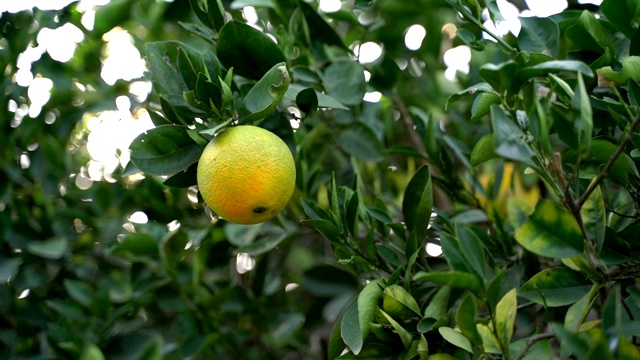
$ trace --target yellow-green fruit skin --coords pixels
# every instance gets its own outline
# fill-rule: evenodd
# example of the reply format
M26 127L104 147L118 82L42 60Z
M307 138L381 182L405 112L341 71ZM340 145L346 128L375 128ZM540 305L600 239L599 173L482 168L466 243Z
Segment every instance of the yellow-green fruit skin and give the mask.
M272 132L256 126L244 125L227 128L206 145L199 161L197 171L198 188L206 204L220 217L230 222L241 224L254 224L266 221L277 215L287 205L295 189L295 163L291 152L286 144Z

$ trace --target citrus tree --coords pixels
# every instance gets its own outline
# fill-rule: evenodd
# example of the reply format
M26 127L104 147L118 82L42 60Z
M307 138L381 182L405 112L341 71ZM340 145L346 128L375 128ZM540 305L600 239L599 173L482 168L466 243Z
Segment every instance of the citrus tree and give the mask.
M527 8L522 1L466 0L402 1L343 1L335 11L321 11L315 2L288 0L176 0L172 2L116 0L96 9L94 27L86 27L77 2L55 11L36 10L1 14L0 67L4 72L0 119L3 143L0 158L0 358L37 359L337 359L640 359L640 223L639 124L640 80L640 0L605 0L598 6L570 1L568 9L547 17L520 16L520 29L503 35L494 25L506 24L508 11ZM84 33L73 58L63 63L46 53L30 65L32 74L52 81L50 96L38 111L31 89L19 83L26 49L37 45L39 29L60 27L72 23ZM150 125L117 155L118 162L109 170L95 158L91 141L123 96L132 104L127 116ZM136 34L131 40L144 56L147 71L141 79L118 80L111 84L96 76L107 64L101 53L114 28ZM268 208L248 203L264 191L286 207L271 219L249 226L246 216L234 217L225 207L242 206L260 215ZM221 157L226 138L249 125L267 130L264 140L245 140ZM134 81L151 81L152 91L145 100L132 95ZM459 72L453 72L451 57L467 58ZM262 162L281 170L259 171L249 166ZM295 171L295 188L290 200L287 182ZM416 45L409 40L413 29L421 33ZM289 151L296 165L288 169Z

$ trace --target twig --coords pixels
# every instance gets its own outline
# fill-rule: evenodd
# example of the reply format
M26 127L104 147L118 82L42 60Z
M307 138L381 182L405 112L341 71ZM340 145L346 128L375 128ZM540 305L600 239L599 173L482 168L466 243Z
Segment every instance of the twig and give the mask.
M590 184L586 191L582 195L576 204L578 209L580 210L589 197L601 183L614 163L624 150L626 146L631 140L633 136L635 129L640 122L640 114L633 119L627 133L618 146L616 150L604 167L597 176Z
M516 357L515 360L519 360L523 358L526 354L527 351L536 343L541 340L551 338L555 336L553 333L543 333L531 337L527 340L524 346Z

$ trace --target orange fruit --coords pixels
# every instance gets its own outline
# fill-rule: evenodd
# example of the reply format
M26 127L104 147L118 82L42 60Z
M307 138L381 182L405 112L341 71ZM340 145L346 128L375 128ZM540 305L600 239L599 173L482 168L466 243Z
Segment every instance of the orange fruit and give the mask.
M200 193L211 210L225 220L240 224L254 224L266 221L277 215L288 203L294 191L296 174L293 156L287 145L277 136L271 132L260 127L244 125L227 128L212 139L205 148L199 160L197 171L197 181Z

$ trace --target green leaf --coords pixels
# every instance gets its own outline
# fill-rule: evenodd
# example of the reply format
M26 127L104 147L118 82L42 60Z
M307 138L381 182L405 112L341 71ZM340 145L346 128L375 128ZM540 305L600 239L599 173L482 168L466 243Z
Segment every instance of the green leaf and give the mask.
M341 336L344 342L355 355L359 354L363 346L363 338L359 324L358 303L352 303L343 315L341 323Z
M591 309L592 305L592 300L594 296L599 288L599 284L593 284L590 291L579 300L569 307L565 314L564 327L574 332L577 332L587 315Z
M498 354L502 353L500 345L493 330L490 326L483 324L477 324L477 330L480 335L482 339L482 345L484 352Z
M456 323L463 335L472 342L478 346L482 346L482 339L477 330L476 324L477 310L477 304L472 294L468 293L461 301L458 307L455 317Z
M270 113L274 111L287 90L290 82L288 71L284 63L280 63L273 66L248 92L244 99L245 108L249 111L249 115L240 120L241 123L251 123L266 118Z
M103 6L98 7L95 13L95 17L93 31L98 38L120 24L126 21L130 15L132 6L135 2L131 0L113 0Z
M366 125L360 122L354 122L351 126L340 132L337 138L338 144L347 154L372 162L377 162L382 161L384 157L380 143L374 132Z
M520 21L522 26L521 30L518 36L518 45L522 51L546 53L554 57L557 57L558 51L559 29L558 24L550 18L528 17L520 17Z
M471 121L475 121L481 118L490 113L491 106L501 103L501 98L497 94L493 93L481 93L474 101L472 106L471 113Z
M464 97L478 93L485 94L483 93L493 94L497 96L499 95L489 83L483 82L484 83L479 83L458 92L448 97L447 102L445 106L446 111L450 105Z
M306 271L303 276L302 285L308 291L312 294L319 296L328 297L347 294L352 292L359 286L352 274L335 266L322 264L324 265L318 265ZM356 315L355 321L359 330L359 324L357 314Z
M430 169L427 165L423 165L414 173L403 194L402 211L405 222L409 231L415 232L418 239L422 239L425 237L432 211L433 203L433 193Z
M153 175L171 175L186 169L192 164L197 162L202 152L203 148L196 144L187 133L187 128L176 125L164 125L144 132L134 140L130 146L131 154L131 159L138 168L146 173Z
M353 236L358 236L358 214L360 203L358 192L356 190L351 196L345 205L345 215L346 225L350 234Z
M505 158L523 162L532 166L534 165L531 159L535 155L529 144L530 141L523 131L509 116L500 106L495 105L491 107L491 122L494 134L494 149L495 153Z
M264 33L256 29L251 26L240 22L236 20L232 20L224 25L220 31L218 38L217 51L217 55L221 63L228 68L233 68L235 73L250 79L257 80L261 78L272 68L278 64L286 61L284 55L275 42Z
M6 284L15 277L18 273L20 266L23 262L22 259L16 258L2 258L0 261L0 285Z
M495 135L493 134L489 134L482 137L475 145L471 153L470 160L470 165L474 166L478 165L486 161L500 157L495 152L495 147L494 143Z
M91 343L86 346L85 347L81 355L80 356L80 360L105 360L105 358L102 352L99 347L94 344Z
M431 318L437 320L441 318L447 314L449 309L449 302L451 294L451 288L448 286L442 286L437 290L435 294L431 299L424 312L424 318Z
M225 11L223 6L220 0L189 0L191 7L193 11L196 15L203 23L216 30L216 31L220 31L220 30L224 24L225 18Z
M535 275L519 289L518 295L529 300L542 305L553 307L568 305L575 303L589 292L593 284L579 273L565 268L553 268L544 270Z
M414 297L405 289L397 284L393 284L386 287L383 292L383 310L394 318L399 318L420 315L420 309Z
M553 61L549 61L538 64L534 66L524 68L518 72L518 77L523 81L536 77L545 77L552 73L565 72L571 72L580 73L588 77L593 77L594 73L588 65L583 62L574 60L557 60Z
M56 260L62 258L67 251L68 247L68 243L66 239L62 237L55 237L50 239L42 241L38 241L34 240L28 242L27 247L27 251L32 254L41 257L48 259Z
M512 85L517 68L517 64L513 61L509 61L499 64L488 63L484 65L479 69L479 73L482 78L490 84L493 89L497 90L498 94L504 94Z
M332 97L319 92L315 90L314 91L318 100L318 108L329 108L346 110L350 109L336 99ZM296 101L298 94L303 91L312 88L309 88L299 84L290 84L290 85L284 97L289 100Z
M322 82L328 94L335 98L340 99L341 104L350 105L357 105L361 103L366 92L366 83L364 71L361 65L356 62L347 60L338 60L331 63L326 69L322 75Z
M497 304L495 312L495 323L497 336L502 349L508 349L514 329L517 311L517 292L515 288L508 291Z
M585 50L602 53L607 49L615 51L612 40L604 27L600 23L593 13L587 10L584 10L574 25L569 27L565 32L565 36L575 43L581 50Z
M630 56L622 60L622 68L618 71L613 70L610 65L597 70L597 74L602 77L620 84L625 84L630 78L636 82L640 82L640 56Z
M306 88L298 93L295 99L296 105L305 115L307 117L313 116L317 111L319 104L318 96L315 90L311 88Z
M482 294L483 290L482 284L476 276L468 273L451 271L447 272L435 272L429 273L422 271L413 276L413 281L428 281L457 288L469 290L477 294Z
M485 253L484 248L480 239L470 228L460 224L456 224L456 231L460 244L461 249L463 249L462 254L468 267L474 271L478 275L480 279L484 279L486 275L485 272Z
M600 10L614 27L625 35L627 38L632 39L637 29L638 18L640 17L640 2L636 0L604 0L600 6Z
M607 163L617 149L617 145L605 140L596 139L591 141L591 146L587 155L582 158L583 165L594 164L599 167L603 164ZM614 162L607 174L607 178L612 180L622 185L628 184L629 176L639 177L638 170L635 164L628 155L623 153ZM563 162L571 163L576 160L577 152L572 150L566 153L563 158Z
M181 48L187 49L186 45L176 41L162 41L158 42L152 42L145 44L145 48L147 60L152 76L154 89L161 94L181 94L185 91L189 90L182 76L178 70L178 56Z
M313 34L311 41L318 41L328 45L336 46L346 50L347 48L343 41L334 29L313 9L309 3L303 2L298 2L304 16L310 34Z
M253 256L257 256L268 252L274 249L279 245L284 242L298 237L298 234L289 234L291 235L283 234L279 235L275 234L262 237L259 240L243 246L237 249L234 253L246 253Z
M452 344L469 352L469 353L473 353L473 349L470 341L464 335L457 331L449 327L444 326L438 328L438 331L442 336L445 340Z
M606 214L605 205L602 192L600 186L597 186L583 205L580 211L582 220L590 241L595 245L598 252L602 250L605 236L606 226Z
M405 329L387 313L380 309L378 309L379 312L391 325L400 338L405 348L405 349L409 348L413 338L411 333Z
M85 282L77 280L64 279L63 283L66 290L70 297L80 304L88 308L91 304L95 293L93 289Z
M578 223L568 211L563 207L550 200L541 199L538 203L534 212L530 218L521 228L516 231L515 236L516 241L521 244L524 248L534 253L539 255L557 259L579 255L583 252L583 238Z
M331 221L322 219L310 219L306 220L302 220L301 224L308 226L316 230L322 234L327 239L332 242L336 242L340 241L340 232L338 229Z
M145 256L155 257L158 253L158 241L151 235L143 233L130 233L112 249L112 253L122 255L129 253L135 256Z
M374 321L377 308L383 293L384 282L380 279L374 279L367 284L360 293L357 301L358 317L358 321L363 342L371 331L371 323Z
M539 334L537 334L526 338L522 338L510 344L509 351L512 359L517 359L522 350L527 347L526 351L521 358L523 360L543 360L552 359L553 357L552 349L550 341L546 339L540 340L534 338ZM529 345L535 340L537 340L533 345Z
M579 133L579 143L581 152L588 152L591 144L593 124L593 115L589 98L589 94L586 89L582 75L578 73L578 79L571 105L576 114L575 120L575 126Z

